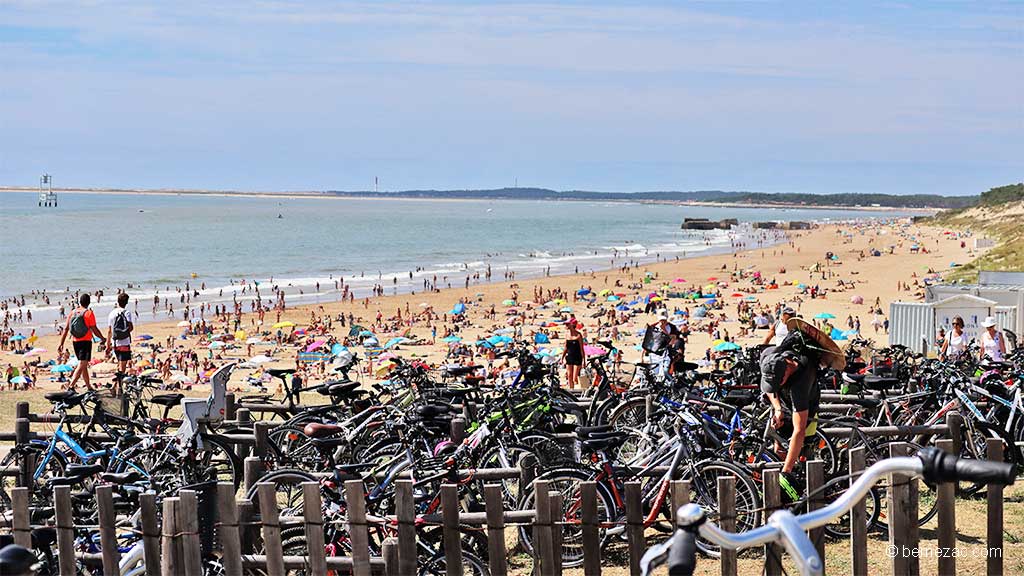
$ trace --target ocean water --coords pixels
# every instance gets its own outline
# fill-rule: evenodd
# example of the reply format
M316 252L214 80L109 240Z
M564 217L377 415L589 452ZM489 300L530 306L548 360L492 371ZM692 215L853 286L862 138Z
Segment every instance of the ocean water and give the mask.
M242 279L281 286L289 295L289 303L337 300L333 281L342 276L360 298L376 283L383 284L387 293L422 289L423 279L437 277L439 287L464 285L466 275L491 269L496 282L510 269L520 278L559 273L605 269L625 262L701 255L713 251L728 252L737 240L751 245L774 238L728 231L694 232L679 229L683 218L736 218L743 222L771 220L838 220L898 217L907 213L832 210L692 207L616 202L279 198L170 195L61 194L58 208L39 208L34 193L0 193L0 271L0 298L47 289L52 307L29 299L26 307L34 310L32 326L52 326L58 298L66 291L103 289L107 295L131 283L130 293L146 304L138 306L144 322L148 318L153 294L174 295L175 309L179 308L175 287L206 285L200 300L229 302ZM155 319L167 319L161 310Z

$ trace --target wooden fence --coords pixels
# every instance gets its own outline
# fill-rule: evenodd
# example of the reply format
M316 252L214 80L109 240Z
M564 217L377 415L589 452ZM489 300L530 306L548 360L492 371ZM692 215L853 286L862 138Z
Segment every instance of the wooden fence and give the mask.
M217 484L214 518L198 513L199 494L186 489L159 502L153 493L139 495L141 525L136 529L141 539L147 574L197 574L203 561L199 525L213 521L221 560L227 575L236 576L257 568L275 576L300 568L308 574L326 575L329 570L343 569L359 576L372 574L405 575L416 573L416 563L424 558L416 542L425 525L440 527L447 575L462 576L463 531L475 526L487 535L487 565L492 576L508 575L507 531L525 526L533 535L533 560L540 576L560 574L567 530L578 537L584 575L598 576L603 566L599 531L610 526L599 521L596 483L582 482L577 503L568 503L543 480L534 480L528 469L465 470L459 475L484 480L485 512L461 512L456 485L446 484L441 487L441 513L417 517L413 502L413 480L403 477L396 482L395 513L385 518L367 518L364 483L355 479L344 484L347 514L344 518L324 518L319 482L302 484L303 517L283 516L279 510L274 485L261 482L271 423L255 422L251 434L232 434L228 439L241 449L254 454L245 458L245 486L257 486L254 501L240 499L233 483ZM114 512L112 486L100 484L94 488L99 520L96 526L73 525L70 486L54 488L55 519L46 525L56 529L60 574L75 574L80 564L100 569L105 574L116 573L120 555L115 544L118 533L128 530ZM889 545L913 551L919 546L918 513L918 479L891 478L888 497ZM624 530L630 575L639 574L639 561L648 544L639 482L627 482L624 487ZM32 469L26 463L0 472L16 478L21 486L12 491L11 511L0 522L22 546L30 543L33 527L29 507ZM986 574L1003 574L1003 503L1001 486L987 487ZM863 501L850 513L849 564L854 575L868 574L868 540L865 505ZM942 484L937 491L938 547L956 548L956 515L954 485ZM910 434L947 435L958 439L959 416L953 414L944 425L918 429L836 429L823 431L832 435L901 436ZM514 479L520 483L533 482L536 506L531 510L505 510L501 486L487 481ZM718 478L719 524L728 529L735 526L735 477ZM27 405L17 406L16 433L0 433L0 440L24 441L48 436L30 431L31 422L50 422L52 417L29 414ZM341 522L350 537L352 555L326 555L324 525ZM777 469L763 470L763 521L771 511L781 508ZM922 558L901 553L891 559L891 574L918 574ZM765 546L764 575L782 575L781 546ZM814 494L824 481L824 462L807 462L807 494ZM98 531L102 549L98 555L76 551L76 536ZM669 494L673 512L689 500L690 486L687 481L674 481ZM283 548L282 530L301 526L305 541L303 550ZM737 574L737 553L725 550L719 562L722 575ZM957 558L953 555L936 555L938 574L955 574ZM849 468L853 474L865 469L864 448L849 450ZM999 440L989 440L988 457L1000 461L1003 447ZM824 531L820 528L810 535L820 554L824 553ZM907 444L891 443L892 455L906 454ZM956 453L953 439L939 439L938 446ZM236 408L233 425L243 423L244 408ZM827 505L819 498L808 503L811 509ZM579 511L568 518L564 512L570 504Z

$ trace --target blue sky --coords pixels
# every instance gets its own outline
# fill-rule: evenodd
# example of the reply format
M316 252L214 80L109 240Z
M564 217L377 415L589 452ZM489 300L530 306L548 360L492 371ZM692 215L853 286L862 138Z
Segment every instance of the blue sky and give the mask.
M375 175L385 189L499 187L513 185L613 191L714 189L803 192L973 193L1024 178L1024 7L1022 2L473 2L105 1L0 0L0 185L32 185L45 170L61 185L287 190L372 188Z

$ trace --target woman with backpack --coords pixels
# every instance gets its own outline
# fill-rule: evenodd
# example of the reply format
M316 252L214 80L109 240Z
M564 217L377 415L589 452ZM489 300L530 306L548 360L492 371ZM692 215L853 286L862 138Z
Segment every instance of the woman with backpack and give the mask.
M92 335L99 339L101 347L107 341L97 327L94 311L90 310L91 296L87 293L83 293L79 299L80 306L69 316L58 347L58 353L62 353L67 336L71 334L74 353L79 362L74 371L67 389L74 389L76 383L81 377L87 388L92 389L88 370L92 352Z

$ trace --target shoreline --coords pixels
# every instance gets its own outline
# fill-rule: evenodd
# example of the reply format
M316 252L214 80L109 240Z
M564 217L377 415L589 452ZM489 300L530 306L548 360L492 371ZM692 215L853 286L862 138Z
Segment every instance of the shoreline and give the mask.
M719 208L833 210L837 211L878 212L905 211L929 215L946 210L941 208L882 206L812 205L793 203L758 203L638 199L634 200L617 198L604 199L594 198L517 198L513 196L502 197L458 198L433 197L418 195L406 195L387 193L356 192L339 194L321 191L290 191L286 192L184 189L129 189L87 188L54 188L53 192L59 194L88 194L178 196L186 195L220 197L274 198L279 199L374 200L442 201L446 202L477 201L569 202L622 203ZM5 186L0 188L0 193L37 193L39 188Z

